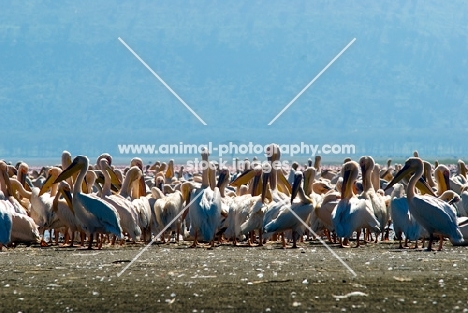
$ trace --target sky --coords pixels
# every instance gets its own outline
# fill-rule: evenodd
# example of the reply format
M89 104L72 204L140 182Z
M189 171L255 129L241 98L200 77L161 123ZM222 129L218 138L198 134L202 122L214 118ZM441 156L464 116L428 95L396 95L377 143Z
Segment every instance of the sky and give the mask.
M138 153L123 154L117 146L124 144L148 144L157 146L175 144L254 144L263 145L273 142L286 145L354 145L353 159L368 154L379 158L408 156L415 150L430 158L465 158L468 152L464 139L468 134L468 124L465 114L468 103L468 7L464 2L418 1L141 1L110 3L106 1L14 2L0 1L0 105L4 116L0 129L4 137L0 145L0 157L14 161L20 159L59 160L62 150L95 157L104 151L126 160L136 155L152 161L170 156ZM350 153L322 154L327 159L343 160ZM272 121L288 104L292 104L277 119Z

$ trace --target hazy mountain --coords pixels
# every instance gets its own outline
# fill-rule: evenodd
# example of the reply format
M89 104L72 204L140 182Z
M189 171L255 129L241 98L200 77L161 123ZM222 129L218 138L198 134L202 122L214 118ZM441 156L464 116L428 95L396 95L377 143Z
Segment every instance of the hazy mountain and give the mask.
M0 103L2 111L0 158L57 157L65 148L75 154L97 155L105 151L118 155L117 144L167 144L215 142L266 143L352 144L356 145L356 157L366 154L381 156L408 156L415 148L423 155L437 157L463 157L468 155L464 139L468 134L468 122L465 115L468 102L468 8L463 1L413 1L409 2L379 1L139 1L111 3L106 1L14 2L3 1L0 16ZM206 127L180 103L120 41L119 36L207 123ZM353 38L357 39L304 94L269 127L270 122Z

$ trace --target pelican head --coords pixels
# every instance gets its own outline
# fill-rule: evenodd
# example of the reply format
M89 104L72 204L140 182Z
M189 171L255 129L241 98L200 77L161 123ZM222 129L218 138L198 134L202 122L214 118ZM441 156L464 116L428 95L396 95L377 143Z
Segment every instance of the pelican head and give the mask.
M320 168L321 162L321 157L322 156L319 155L315 156L314 164L314 168L316 168L318 170Z
M208 158L210 154L208 149L205 147L203 147L201 153L202 160L207 161L208 161Z
M29 167L27 164L23 162L19 162L17 169L18 174L20 183L24 186L26 182L26 178L28 174L29 168Z
M450 183L449 176L450 178L450 171L446 165L441 164L434 170L435 177L441 188L441 192L442 192L449 189Z
M235 187L239 187L242 185L247 185L251 179L259 179L262 173L262 169L261 166L257 166L253 169L248 169L246 170L232 182L231 181L230 185Z
M156 185L158 189L159 188L162 192L164 192L164 188L163 186L164 182L164 178L161 176L156 176L155 179L155 187Z
M291 204L295 198L296 197L303 179L303 173L300 171L296 171L294 176L294 180L292 188L291 200Z
M75 213L73 208L72 199L71 188L69 184L65 181L61 181L59 184L58 189L58 193L62 193L66 201L68 206L73 213ZM54 208L55 211L59 208L55 207Z
M103 153L98 157L96 162L97 168L103 170L100 166L101 163L100 163L102 159L106 159L108 163L109 166L112 165L112 159L111 155L107 153Z
M133 166L137 166L142 172L143 170L143 162L141 158L135 157L131 160L130 164L131 168Z
M347 161L343 166L341 170L342 172L343 177L342 190L342 198L345 199L349 199L353 197L354 195L354 183L356 180L358 176L359 170L359 166L357 162L353 161Z
M174 161L175 160L171 159L168 164L168 165L165 175L166 178L172 178L174 175Z
M218 179L217 186L219 189L223 184L227 184L229 182L230 178L230 174L229 170L225 167L220 170Z
M46 180L42 186L39 195L45 194L44 193L51 188L57 178L62 172L62 171L60 168L56 167L51 167L48 171L47 177Z
M0 171L7 188L8 192L12 195L13 194L12 190L13 190L11 185L10 178L8 174L8 166L5 162L1 161L0 162Z
M281 154L280 148L278 144L272 143L265 148L265 153L267 156L268 161L272 162L280 160Z
M359 161L359 165L361 169L363 184L364 184L368 183L366 182L367 178L365 174L366 173L369 171L373 171L375 163L374 159L370 156L362 156Z
M62 168L67 168L72 162L72 158L71 153L65 150L62 153L61 159L62 164Z
M304 178L304 189L306 194L309 195L312 193L312 185L314 181L316 174L316 169L313 167L309 166L305 171L303 174Z
M418 170L423 171L424 167L423 161L418 157L409 157L406 162L404 166L400 170L394 177L390 183L385 187L384 191L389 189L396 183L400 181L407 176L411 175ZM431 188L423 178L421 177L416 184L417 188L424 192L435 196L435 195Z
M58 183L70 177L75 173L82 170L83 168L87 169L88 167L89 161L87 157L79 155L74 158L72 163L55 179L54 183Z

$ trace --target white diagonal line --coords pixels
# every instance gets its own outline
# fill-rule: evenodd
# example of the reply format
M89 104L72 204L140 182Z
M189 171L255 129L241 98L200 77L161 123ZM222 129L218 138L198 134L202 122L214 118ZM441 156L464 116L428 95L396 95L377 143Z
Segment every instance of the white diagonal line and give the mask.
M188 109L202 124L206 126L207 125L199 115L194 112L192 108L188 105L186 103L168 84L156 73L138 56L139 55L135 53L133 49L128 46L124 40L119 37L118 38L118 39L135 57L153 74L170 92Z
M342 49L340 53L327 64L327 66L318 73L309 84L302 89L299 94L294 97L276 116L268 125L269 126L273 124L276 120L278 118L299 98L321 75L349 48L354 42L357 39L355 38L351 40L351 41L346 47Z
M162 229L159 234L158 234L152 239L150 243L149 243L133 258L129 264L122 269L117 275L117 277L120 277L137 259L154 243L157 238L161 236L161 234L169 228L185 211L195 200L203 194L203 192L199 192L199 194L184 207L179 214Z
M349 265L330 248L330 246L325 243L321 238L321 237L316 234L311 228L311 227L306 224L291 208L291 206L286 206L289 211L310 231L315 237L319 239L320 243L328 249L336 259L338 259L348 270L353 276L357 277L357 275L353 269L351 269ZM290 199L285 199L281 202L286 201L285 204Z

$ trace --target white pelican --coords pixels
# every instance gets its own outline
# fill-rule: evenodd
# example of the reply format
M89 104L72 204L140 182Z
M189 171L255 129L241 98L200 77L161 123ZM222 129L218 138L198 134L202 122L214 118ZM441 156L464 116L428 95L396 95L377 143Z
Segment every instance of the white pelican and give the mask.
M102 173L104 176L104 184L102 187L102 191L101 198L107 202L116 209L119 215L120 219L120 225L123 232L128 234L133 241L135 242L140 239L141 234L141 230L137 222L138 216L136 211L131 201L124 197L120 195L113 195L111 192L111 177L109 173L113 171L110 167L106 158L100 158L99 163ZM130 183L129 181L132 177L127 175L124 180L129 180L124 183L127 187Z
M424 172L423 176L426 181L430 187L435 187L436 185L433 179L433 177L432 172L433 174L432 168L432 164L427 161L423 161L424 163Z
M64 241L64 245L66 245L68 240L71 232L70 244L69 247L73 247L75 234L78 231L82 231L74 213L72 196L71 193L71 188L66 181L61 181L58 186L58 191L54 198L52 206L52 210L58 217L60 221L64 224L67 229L66 235ZM63 195L63 199L61 199L61 195Z
M305 221L307 220L314 207L313 201L305 193L302 186L303 175L301 171L296 171L292 189L291 202L282 207L277 217L269 223L265 225L264 230L265 233L283 232L287 230L292 230L292 234L293 244L292 248L296 248L296 241L303 233ZM295 198L298 194L299 201L293 201ZM285 248L284 240L283 242L283 248Z
M33 219L26 215L17 213L12 213L12 219L11 242L14 243L24 243L28 244L33 243L42 243L41 245L44 245L38 230L38 226L34 223Z
M372 183L372 172L373 172L375 163L372 157L368 156L364 156L359 159L359 164L361 168L363 188L363 191L360 196L362 198L370 201L372 206L373 211L380 225L380 229L382 232L382 239L383 241L384 231L385 227L390 225L389 215L386 208L385 200L382 195L376 192ZM379 242L378 241L378 234L376 234L375 243Z
M111 233L120 238L123 238L122 229L120 225L119 216L115 208L102 200L95 196L82 193L81 190L82 183L88 169L89 159L85 156L76 156L69 167L61 173L55 181L57 183L68 178L78 171L80 172L73 187L73 208L75 212L75 215L80 224L81 228L87 233L89 240L88 249L92 249L92 244L94 233Z
M227 220L227 228L225 231L225 236L232 239L235 246L238 239L243 239L243 235L241 229L242 224L247 221L250 209L254 204L255 200L255 196L257 193L257 188L262 172L262 168L259 166L254 169L244 172L244 174L248 173L248 175L242 175L237 177L235 181L230 184L237 186L237 196L233 198L229 205L229 208ZM247 187L244 183L248 183L252 174L254 175L252 182L248 185L251 187Z
M457 165L457 172L454 176L450 178L450 188L459 194L463 193L462 192L463 187L467 185L468 184L467 175L467 168L463 160L458 160Z
M353 161L348 161L343 166L341 170L343 177L343 182L341 199L332 214L332 220L337 236L346 239L340 243L342 247L346 246L349 239L355 230L357 232L356 247L359 247L361 230L363 228L367 228L376 233L380 233L380 225L373 212L372 205L369 200L357 198L353 190L354 184L358 176L359 166L357 162Z
M450 171L447 166L441 164L434 170L434 174L436 182L437 190L436 195L440 197L445 191L449 190L450 186Z
M404 185L400 184L395 184L391 197L390 206L391 217L392 217L394 231L397 236L399 240L399 248L402 249L403 248L402 241L402 233L406 234L405 235L405 247L408 247L408 240L415 241L416 243L414 248L418 248L418 240L423 237L424 230L422 226L416 221L409 211L408 201L405 195Z
M166 231L171 232L175 232L176 236L175 241L179 242L181 227L182 218L179 214L181 213L184 208L184 204L186 200L187 200L192 189L191 183L184 183L181 187L181 191L177 190L173 193L167 195L156 200L154 204L154 208L155 216L161 228L170 225ZM161 233L161 240L164 244L165 240L165 233ZM176 217L179 215L178 219ZM170 240L170 236L168 240Z
M432 251L432 244L434 237L434 233L448 237L453 245L458 245L463 244L464 240L457 223L457 219L450 205L440 199L430 196L416 194L415 187L416 183L422 175L424 170L423 161L417 157L411 157L405 162L405 166L396 174L394 178L387 187L393 186L397 182L410 173L414 172L409 182L407 189L407 199L409 206L409 211L415 218L428 232L430 237L427 250ZM443 247L439 246L439 250Z
M27 191L20 182L15 179L11 179L10 182L14 190L18 191L19 195L24 198L29 199L31 206L30 204L29 216L33 219L35 224L39 227L40 232L43 234L45 230L49 230L53 228L53 224L59 223L57 216L56 217L52 210L52 205L54 197L52 197L47 193L40 196L40 189L36 187L32 187L32 191ZM56 236L57 241L59 236Z
M145 178L143 170L144 167L143 162L140 158L135 157L131 160L130 164L131 168L135 166L140 169L141 173L140 177L136 180L132 180L131 185L130 183L131 188L131 192L129 192L129 196L131 193L131 195L133 199L137 199L141 197L146 196L147 193L146 186ZM128 176L128 171L127 174Z
M7 245L11 240L12 222L13 217L11 216L15 213L12 212L11 204L5 200L0 200L0 252L2 251L3 245Z
M3 199L7 200L11 203L13 207L15 212L20 214L27 215L28 213L25 209L15 197L15 193L14 193L11 185L10 178L8 173L9 169L8 165L4 162L0 160L0 184L1 190L3 194Z
M209 178L210 164L208 161L209 152L205 148L202 152L202 182L201 187L192 191L191 199L197 199L192 202L188 210L188 214L190 218L190 233L193 234L194 241L192 247L196 247L197 246L199 235L203 240L211 243L211 249L214 245L214 238L221 216L221 196L218 188L216 186L214 190L210 189Z

